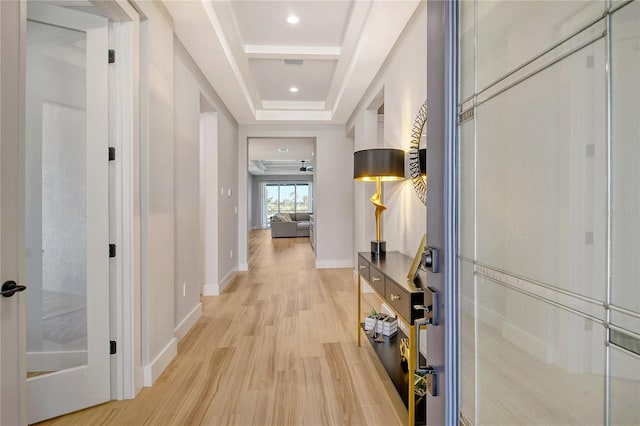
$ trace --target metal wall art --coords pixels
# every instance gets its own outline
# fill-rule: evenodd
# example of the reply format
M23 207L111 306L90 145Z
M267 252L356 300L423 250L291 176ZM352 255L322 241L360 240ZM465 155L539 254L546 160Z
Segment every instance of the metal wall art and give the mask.
M426 129L425 126L427 122L427 101L425 101L421 107L415 119L411 132L411 137L409 155L409 166L413 187L422 203L426 206L426 201L427 187L426 183L427 179L426 170L426 143L421 149L420 144L423 133ZM421 162L421 150L423 158ZM425 143L426 141L426 133L425 135Z

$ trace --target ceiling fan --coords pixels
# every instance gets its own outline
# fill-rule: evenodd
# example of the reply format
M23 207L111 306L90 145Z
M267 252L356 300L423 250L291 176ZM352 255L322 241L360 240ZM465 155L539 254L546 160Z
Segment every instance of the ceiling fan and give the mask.
M313 170L313 166L305 166L305 160L301 160L301 166L299 169L300 172L312 172Z

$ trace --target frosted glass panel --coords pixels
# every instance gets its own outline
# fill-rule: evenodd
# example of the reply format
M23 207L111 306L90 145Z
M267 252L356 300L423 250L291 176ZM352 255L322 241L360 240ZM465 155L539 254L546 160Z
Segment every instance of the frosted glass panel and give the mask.
M458 125L459 209L459 252L460 408L462 420L475 425L521 424L532 425L640 425L640 354L640 341L633 336L640 334L640 134L640 1L511 1L460 2L459 21L459 104L476 95L475 119ZM610 264L611 301L607 289L607 271ZM606 4L618 9L607 20ZM611 49L607 49L609 22Z
M612 221L612 276L612 300L614 304L640 313L640 234L640 157L640 3L636 1L618 10L612 17L612 90L614 94L612 105L613 133L612 152L612 209L610 213Z
M605 1L575 1L477 1L478 12L477 44L478 54L478 90L482 90L498 79L565 38L594 19L601 17L605 7Z
M604 418L605 364L604 328L596 323L481 278L477 278L476 296L477 336L477 425L585 425L600 424Z
M632 425L637 426L640 421L640 359L627 354L612 347L611 352L611 397L610 401L611 413L611 425Z
M475 362L476 348L475 327L476 329L476 311L474 267L473 263L465 261L459 261L460 297L459 303L460 315L459 322L460 344L460 375L463 379L460 384L460 410L474 425L476 421L475 417L476 403L475 405L476 366Z
M611 315L611 323L619 327L621 327L627 330L635 333L640 334L640 319L634 316L628 315L624 313L612 310Z
M459 127L459 173L460 185L459 194L460 211L459 215L460 237L460 255L471 259L475 257L474 247L475 233L474 225L475 215L475 197L474 190L475 168L475 154L474 123L472 119Z
M87 364L88 359L87 322L87 212L86 71L86 34L65 28L28 21L27 25L26 134L25 152L26 208L26 272L29 289L26 302L27 367L30 377Z
M475 37L475 2L471 0L460 1L460 15L459 26L460 32L459 43L460 97L460 103L473 96L475 87L474 73Z
M603 300L605 290L606 226L606 216L602 214L606 206L606 114L605 43L600 40L539 73L479 106L476 115L477 259L482 263L530 279Z

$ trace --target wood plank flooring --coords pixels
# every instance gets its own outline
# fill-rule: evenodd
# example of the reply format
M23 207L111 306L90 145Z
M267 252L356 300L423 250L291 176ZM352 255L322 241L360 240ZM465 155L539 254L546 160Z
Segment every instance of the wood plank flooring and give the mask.
M144 388L134 400L111 402L42 423L53 425L379 425L390 426L407 424L406 410L370 345L364 340L361 348L357 348L356 331L357 289L352 269L315 269L315 260L308 238L271 239L268 231L253 231L250 236L249 272L240 274L220 297L202 297L203 315L187 336L179 343L177 356L152 388ZM376 301L362 303L368 309Z

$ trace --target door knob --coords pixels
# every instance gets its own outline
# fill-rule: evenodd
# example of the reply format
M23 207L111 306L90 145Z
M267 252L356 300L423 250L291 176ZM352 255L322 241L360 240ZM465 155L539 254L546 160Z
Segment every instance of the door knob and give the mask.
M5 282L4 282L1 288L0 294L5 297L11 297L17 292L21 292L25 290L26 286L22 285L18 285L15 281L10 280Z

